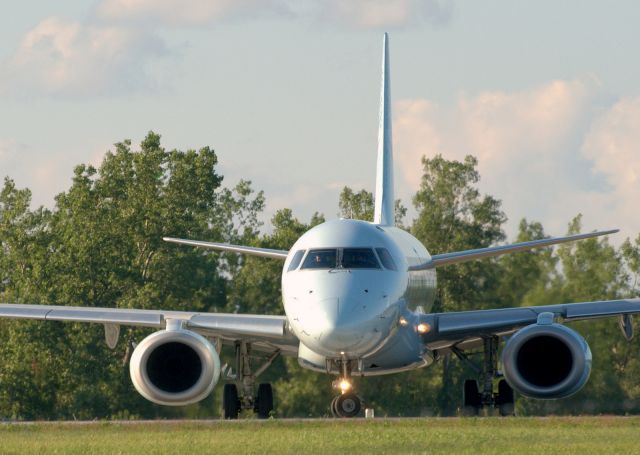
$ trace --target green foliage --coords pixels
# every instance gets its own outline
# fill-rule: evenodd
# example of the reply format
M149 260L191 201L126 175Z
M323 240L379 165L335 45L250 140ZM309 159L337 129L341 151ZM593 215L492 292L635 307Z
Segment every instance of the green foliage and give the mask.
M499 201L488 195L481 195L476 186L480 177L476 169L478 160L468 155L463 162L445 160L442 156L438 155L432 159L422 158L424 171L420 187L413 200L419 216L413 222L411 232L434 254L487 247L505 239L501 226L506 220ZM438 270L438 289L433 311L459 311L494 307L497 300L501 271L498 260L486 260L469 262L454 266L444 267ZM442 378L437 396L439 414L451 415L456 412L463 378L471 373L465 366L447 357L440 367Z
M584 336L591 348L593 357L593 367L591 376L586 386L577 394L567 399L556 401L520 400L518 404L520 411L527 414L567 414L627 412L640 409L640 403L634 403L634 397L625 390L624 383L632 379L627 375L632 374L637 378L637 364L635 360L640 352L635 347L624 340L615 322L611 320L604 320L578 323L571 326ZM627 286L627 275L619 254L606 240L593 238L579 242L562 244L557 250L558 267L547 271L547 281L545 285L534 288L524 299L525 305L536 305L621 298L625 294ZM581 216L577 215L569 224L567 235L579 233L581 229Z
M232 241L256 236L258 226L256 215L263 207L263 194L254 195L248 182L242 182L232 190L220 188L222 177L216 173L217 158L213 150L167 151L160 146L160 137L151 131L142 142L139 151L132 151L130 140L116 144L114 152L107 153L99 169L84 165L75 167L71 189L56 196L56 208L50 213L41 209L29 213L29 192L18 189L8 179L1 194L0 217L2 221L2 301L130 308L169 308L177 310L206 311L223 310L226 304L226 280L217 256L163 242L162 236L173 236ZM0 414L16 418L83 418L106 417L124 412L146 417L175 415L175 411L150 404L135 393L128 376L128 364L132 343L140 340L149 330L126 329L115 352L106 349L102 328L67 324L2 321L0 329L6 340L0 347L0 357L12 360L0 372Z
M505 255L500 258L500 278L497 290L496 303L493 307L502 307L521 306L526 304L526 298L530 293L539 292L544 295L549 292L549 281L557 276L556 267L559 259L553 253L553 248L542 248ZM541 224L537 222L529 223L526 219L522 219L519 224L519 229L515 242L523 242L542 239L547 237Z
M346 219L356 219L368 221L373 221L374 213L374 199L372 193L363 189L359 192L355 192L349 187L345 186L339 196L339 207L340 211L339 216Z
M345 186L339 196L339 217L347 219L355 219L367 221L373 221L375 209L374 202L374 197L372 193L363 189L358 192L354 192L350 187ZM397 199L394 207L395 215L395 225L401 226L408 210L402 204L401 200Z
M215 152L207 147L194 151L164 150L157 134L150 132L135 151L128 140L117 144L97 169L88 165L76 166L70 188L57 196L54 210L30 209L30 192L6 178L0 194L0 301L11 302L130 308L151 308L267 314L281 314L281 262L277 260L201 251L162 242L163 235L228 242L288 250L304 232L325 220L317 213L307 222L299 221L288 208L274 214L270 234L261 234L259 216L265 206L264 194L252 190L251 182L243 180L233 187L223 187ZM118 347L112 351L105 348L103 327L49 322L0 320L0 359L0 417L16 419L83 419L100 418L209 417L217 414L220 390L199 404L177 409L152 405L134 392L127 370L133 344L150 332L142 329L124 329ZM640 236L616 249L605 239L594 239L458 265L439 268L436 311L455 311L619 298L637 295L640 272ZM461 162L437 157L422 160L423 178L413 200L417 216L407 228L434 253L486 247L506 241L503 229L506 218L499 200L479 193L477 160L469 155ZM626 343L614 320L572 324L590 343L594 360L593 374L585 389L570 399L558 401L518 400L520 414L621 413L640 411L640 350L637 342ZM396 375L356 379L356 386L378 415L453 415L459 405L462 380L475 374L455 358L448 356L429 368ZM332 377L302 369L294 358L278 359L260 380L275 382L276 416L328 416ZM339 196L340 217L372 220L374 211L373 194L345 187ZM522 219L515 242L547 237L542 224ZM581 232L581 218L578 214L569 224L569 234ZM396 224L401 225L407 210L396 200Z

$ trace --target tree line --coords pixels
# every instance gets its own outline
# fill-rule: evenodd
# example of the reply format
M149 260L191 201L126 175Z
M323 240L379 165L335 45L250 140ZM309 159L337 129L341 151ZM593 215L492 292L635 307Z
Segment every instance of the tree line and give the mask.
M290 209L280 209L271 220L272 228L265 232L259 220L265 206L264 194L244 180L232 187L224 186L215 152L208 147L185 151L163 149L159 135L150 132L135 151L130 141L119 142L97 169L87 164L75 167L70 188L56 196L54 208L31 208L31 193L6 176L0 195L0 302L15 303L270 314L283 314L280 291L281 261L180 247L162 242L162 236L212 240L288 250L300 235L326 218L317 212L307 221L300 221ZM53 419L219 417L221 387L201 403L181 408L155 406L137 394L129 378L128 363L134 344L148 334L150 329L124 328L115 350L107 349L102 326L73 323L0 320L0 419ZM603 238L439 268L435 311L457 311L635 297L640 269L640 235L616 248ZM396 221L424 243L432 254L484 247L507 241L504 228L507 217L498 198L478 192L477 160L469 155L462 161L451 161L439 156L422 159L422 180L412 200L416 217L406 221L407 210L400 201L396 201ZM614 319L572 324L587 340L593 352L593 371L586 387L571 398L557 401L518 399L517 410L520 415L640 412L640 349L637 341L626 342ZM377 415L456 415L461 404L462 381L474 375L469 366L448 355L430 368L392 375L355 379L358 390ZM293 358L279 359L264 375L275 384L276 416L324 416L333 393L329 376L302 369ZM373 194L344 187L338 202L339 217L369 220L373 219ZM539 222L521 219L516 241L534 240L548 236ZM581 216L566 220L568 235L581 231Z

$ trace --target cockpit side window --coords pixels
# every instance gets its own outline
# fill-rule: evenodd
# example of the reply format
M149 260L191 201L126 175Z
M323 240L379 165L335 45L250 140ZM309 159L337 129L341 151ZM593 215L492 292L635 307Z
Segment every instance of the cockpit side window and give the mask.
M376 252L385 269L397 271L397 268L392 256L386 248L376 248Z
M342 257L341 266L348 269L367 268L371 269L372 268L379 269L380 266L372 250L368 248L344 248L342 252Z
M294 255L291 261L287 270L287 271L291 271L297 269L301 262L303 257L306 250L298 250Z
M318 269L335 268L337 265L337 249L311 249L307 255L302 265L301 269Z

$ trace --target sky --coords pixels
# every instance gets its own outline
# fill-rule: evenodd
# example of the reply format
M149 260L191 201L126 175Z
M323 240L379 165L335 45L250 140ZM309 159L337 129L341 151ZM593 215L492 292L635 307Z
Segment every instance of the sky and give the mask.
M614 2L583 1L333 0L110 0L53 2L0 0L0 174L33 191L33 205L53 206L54 196L70 186L73 167L81 162L99 165L105 152L126 138L138 144L150 129L161 134L164 147L184 150L210 146L217 151L226 186L245 178L266 195L265 222L280 208L290 208L304 222L316 211L335 219L339 192L345 184L355 189L374 189L382 35L389 31L396 193L409 208L422 176L421 156L462 160L469 153L479 158L480 190L501 200L508 218L506 233L513 240L520 218L541 222L549 235L562 235L575 214L582 213L584 230L621 228L613 243L640 233L640 99L640 2L619 0Z

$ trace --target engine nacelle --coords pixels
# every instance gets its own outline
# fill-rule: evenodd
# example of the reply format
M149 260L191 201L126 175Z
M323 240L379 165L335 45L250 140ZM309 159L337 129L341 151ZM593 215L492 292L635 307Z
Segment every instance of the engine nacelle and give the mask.
M220 357L209 341L197 333L179 328L169 328L150 335L137 345L132 355L130 363L130 376L137 391L148 400L161 405L178 406L195 403L209 395L220 377Z
M585 384L591 372L592 355L589 346L583 337L576 332L562 325L555 323L539 323L525 327L514 334L507 343L503 351L502 358L505 379L513 389L528 397L542 399L553 399L566 397L579 391Z

